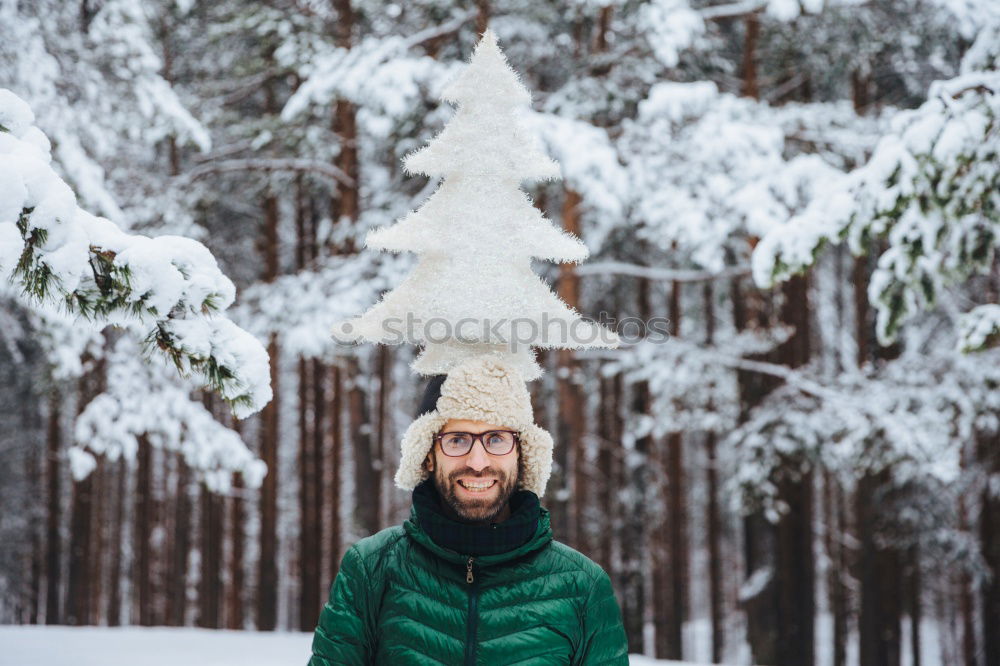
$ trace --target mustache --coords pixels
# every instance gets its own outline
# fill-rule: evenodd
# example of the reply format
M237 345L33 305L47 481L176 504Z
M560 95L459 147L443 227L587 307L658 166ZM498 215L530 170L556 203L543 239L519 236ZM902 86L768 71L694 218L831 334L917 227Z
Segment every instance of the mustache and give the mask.
M494 479L498 481L506 480L507 476L488 467L478 472L467 468L464 470L458 470L451 473L448 478L449 481L455 481L460 477L464 476L485 479Z

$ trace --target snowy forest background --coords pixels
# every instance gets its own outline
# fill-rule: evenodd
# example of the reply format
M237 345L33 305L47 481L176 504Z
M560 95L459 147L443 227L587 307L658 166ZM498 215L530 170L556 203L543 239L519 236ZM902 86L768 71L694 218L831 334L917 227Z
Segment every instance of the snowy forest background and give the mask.
M588 317L612 316L634 340L618 350L539 352L546 374L530 385L538 423L554 433L557 463L543 502L552 512L554 534L610 571L622 606L632 654L736 664L1000 664L1000 161L1000 5L990 0L567 0L458 3L447 0L147 0L0 0L0 173L0 622L10 624L129 625L312 631L345 546L407 516L410 496L392 487L399 441L423 390L410 346L336 345L332 324L363 312L413 267L413 256L366 251L364 235L420 206L437 184L402 172L400 159L432 138L455 111L437 97L488 25L534 97L529 121L564 178L524 187L549 220L584 239L592 256L582 265L536 264L561 297ZM667 318L670 338L642 341L639 322Z

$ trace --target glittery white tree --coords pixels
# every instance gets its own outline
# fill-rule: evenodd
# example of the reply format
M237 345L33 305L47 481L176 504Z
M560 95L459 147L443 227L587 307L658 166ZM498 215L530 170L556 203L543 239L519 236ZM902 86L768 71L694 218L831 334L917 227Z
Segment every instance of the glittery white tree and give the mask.
M559 165L545 155L521 118L532 98L506 60L491 30L486 30L468 65L444 90L441 98L458 106L455 116L428 145L403 159L407 172L443 179L439 188L422 206L393 225L372 230L366 238L366 247L396 252L408 251L418 254L418 265L400 284L360 317L344 322L333 331L338 338L387 344L406 342L424 347L411 368L421 374L443 373L468 356L486 353L497 355L519 367L527 381L543 374L532 347L561 348L616 347L619 339L613 332L584 318L557 296L531 268L531 258L576 263L588 257L588 249L577 237L552 225L520 187L521 181L559 178Z

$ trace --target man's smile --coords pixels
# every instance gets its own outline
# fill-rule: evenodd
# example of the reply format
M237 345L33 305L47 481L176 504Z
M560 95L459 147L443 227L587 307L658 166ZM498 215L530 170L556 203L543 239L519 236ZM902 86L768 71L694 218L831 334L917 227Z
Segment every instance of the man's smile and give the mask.
M483 493L495 486L497 482L497 479L481 480L473 480L458 480L457 482L465 491L472 493Z

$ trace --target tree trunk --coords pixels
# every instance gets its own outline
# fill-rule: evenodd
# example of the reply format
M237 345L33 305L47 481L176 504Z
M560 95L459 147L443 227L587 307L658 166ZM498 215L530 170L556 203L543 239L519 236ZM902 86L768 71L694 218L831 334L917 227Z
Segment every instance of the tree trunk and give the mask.
M357 356L350 356L348 360L348 400L354 456L356 499L355 518L359 529L363 535L372 535L379 530L380 494L377 490L381 485L381 462L378 458L372 433L371 413L368 408L367 389Z
M983 649L984 659L984 666L1000 666L1000 631L996 630L997 620L1000 616L1000 497L986 485L981 494L981 510L979 518L980 545L984 562L990 569L992 576L981 585L981 608L984 643ZM989 437L977 432L979 457L983 469L995 475L1000 473L1000 453L997 449L994 437Z
M877 474L866 475L859 480L856 496L857 531L861 539L859 559L859 580L861 592L861 608L859 622L861 666L900 666L900 593L901 589L900 562L895 548L880 546L876 541L879 529L879 504L882 500L883 491L890 482L888 470Z
M32 509L30 522L28 526L29 532L28 593L28 610L26 620L28 624L35 625L40 622L41 590L42 571L44 556L42 550L43 541L40 535L38 512ZM39 497L43 494L42 481L36 449L32 448L25 454L28 488L32 497ZM33 410L33 414L38 415L37 411Z
M271 380L274 398L262 411L261 422L261 448L260 457L267 466L267 473L263 480L260 491L260 548L258 564L258 586L256 598L257 629L263 631L274 631L277 623L277 524L277 451L279 436L279 393L278 389L279 373L279 349L276 336L272 334L268 346L268 353L271 364Z
M908 578L909 586L909 593L908 597L909 603L911 632L910 636L911 642L911 666L921 666L922 661L921 638L921 628L922 608L921 599L922 583L920 553L919 545L914 545L910 550L910 569Z
M616 470L619 466L621 445L620 432L617 427L619 405L615 388L615 378L621 376L616 374L614 378L600 375L600 408L598 412L598 437L599 443L598 464L601 474L596 481L598 490L596 500L601 508L603 521L598 532L599 536L596 552L596 558L601 567L611 575L614 571L612 557L615 529L612 527L618 523L617 495L615 491L618 487L615 481L618 477Z
M646 550L648 485L649 481L648 468L653 437L648 433L635 440L633 454L625 471L627 482L626 487L631 494L625 505L627 514L623 528L623 569L622 582L623 594L622 605L623 617L630 653L644 653L643 631L645 611L647 566L643 558ZM636 417L650 417L651 400L647 381L639 381L632 386L631 413ZM637 289L639 317L647 321L650 314L650 287L647 279L639 277Z
M226 628L234 630L243 630L245 617L243 595L245 583L245 575L244 571L245 563L244 547L245 533L245 509L241 492L244 488L242 474L236 473L234 481L235 496L230 499L230 560L228 566L231 576L231 580L227 596Z
M753 11L745 14L745 37L743 46L742 73L742 84L741 95L759 100L759 90L757 73L756 52L760 26L758 13Z
M299 364L300 388L300 450L299 454L300 478L300 588L299 627L303 632L315 628L322 604L320 583L322 526L322 494L321 485L323 438L322 415L320 410L324 407L323 390L325 370L321 361L300 359Z
M721 524L718 497L718 468L716 432L708 430L706 437L707 471L706 469L707 515L706 519L707 527L711 634L711 645L712 663L721 663L725 641L723 583L721 553ZM705 346L711 348L714 344L715 320L715 308L713 282L707 279L703 284L703 307L705 314ZM709 409L713 408L710 401Z
M260 492L260 550L258 564L258 585L256 601L257 630L272 631L277 627L277 502L278 460L280 400L279 382L280 372L279 348L276 335L272 333L268 345L271 381L274 398L261 412L261 436L260 457L267 466L267 473L263 480ZM263 278L266 283L276 279L280 273L278 228L279 224L278 200L276 196L268 195L263 201L264 221L262 252L265 266Z
M789 511L779 519L776 529L776 570L778 627L777 642L779 664L793 666L811 666L814 660L815 584L815 559L813 547L813 474L811 470L799 476L780 472L782 476L777 486L779 499L789 507ZM784 300L781 310L781 321L795 327L795 333L777 349L778 360L786 367L795 368L807 364L810 354L810 311L808 297L808 275L797 275L782 284ZM796 456L787 462L788 469L803 467L800 458Z
M477 9L476 20L476 31L477 35L482 35L487 29L490 16L490 0L475 0L475 4Z
M683 659L683 624L686 616L687 598L687 535L683 464L682 432L671 432L666 439L665 450L659 453L661 474L665 483L666 515L662 517L658 540L655 550L660 561L654 571L654 586L655 650L657 658L679 660ZM673 281L668 308L671 336L678 339L680 332L680 282Z
M901 608L899 600L904 593L900 572L901 554L893 547L882 547L876 543L880 520L878 499L892 482L887 471L876 473L866 473L859 482L856 497L857 531L860 541L859 561L861 600L859 623L860 660L861 666L899 666L901 651ZM855 260L853 273L858 363L860 368L873 368L879 361L894 357L898 350L893 348L880 349L877 344L873 312L870 306L867 293L871 272L880 249L876 246L870 253ZM879 442L873 442L871 446L879 446Z
M775 527L767 522L762 512L756 512L743 518L743 543L745 570L748 581L764 578L766 582L755 586L751 595L742 594L740 599L745 611L747 626L747 641L750 645L753 662L759 664L777 664L778 611L775 553ZM763 295L752 285L744 289L738 277L729 281L734 325L738 332L753 327L763 327L768 324ZM778 383L772 378L738 369L737 378L740 400L740 423L744 422L751 412Z
M169 555L169 571L167 583L167 602L166 625L171 626L184 626L187 602L187 579L191 532L191 503L189 493L189 469L182 455L178 454L172 457L177 468L175 489L173 493L174 505L173 527Z
M90 612L91 552L93 490L94 474L90 473L85 479L73 482L71 517L68 588L66 624L79 626L91 624Z
M203 484L200 489L200 580L198 590L198 627L215 629L221 626L220 620L222 593L221 572L222 554L223 524L222 517L223 507L221 498L211 491Z
M152 626L152 608L151 551L150 536L153 518L151 476L151 445L147 436L143 435L139 437L137 452L137 467L135 491L136 506L133 524L134 554L134 590L133 601L135 605L133 616L138 618L138 623L142 626Z
M387 453L390 443L388 439L391 432L390 414L393 355L388 345L378 345L375 350L376 358L376 375L378 379L378 385L376 397L376 415L375 452L378 462L378 476L379 484L376 488L379 500L378 528L386 527L388 506L383 495L383 479Z
M848 605L848 589L845 583L847 573L844 541L845 531L842 492L833 474L824 470L823 480L824 494L823 502L826 528L824 542L829 562L827 583L833 626L833 659L832 666L845 666L846 660Z
M50 625L62 623L60 600L61 576L61 539L60 530L61 510L60 457L62 453L61 412L61 395L53 388L49 397L49 417L47 429L47 454L46 463L47 497L46 568L46 624Z
M560 488L571 490L564 495L556 492L551 502L555 538L566 540L572 547L585 550L587 488L586 445L586 422L583 396L579 382L580 367L572 349L559 349L557 353L557 388L559 408L557 422L557 432ZM572 264L560 264L557 290L559 297L575 310L580 310L580 298L579 279ZM562 215L564 231L581 237L580 203L582 199L579 193L567 187L564 192ZM573 504L568 503L571 496Z
M339 364L330 367L332 393L329 404L324 410L329 413L330 423L329 449L326 453L327 473L325 486L329 488L327 492L330 527L328 532L330 541L329 568L328 581L334 580L338 572L342 548L342 528L340 515L341 507L340 498L341 480L342 422L342 373Z
M121 625L122 620L121 615L122 605L121 588L122 566L122 554L124 546L123 535L125 520L124 512L127 488L126 480L127 472L127 465L123 458L119 458L114 470L116 487L114 495L114 514L109 547L111 558L109 569L108 614L108 625L113 627Z

